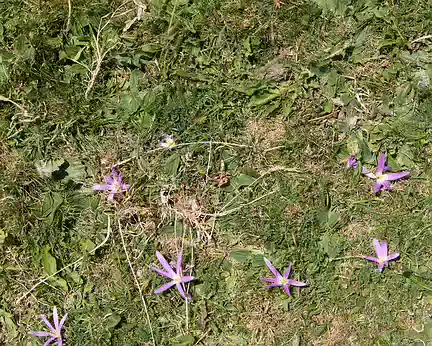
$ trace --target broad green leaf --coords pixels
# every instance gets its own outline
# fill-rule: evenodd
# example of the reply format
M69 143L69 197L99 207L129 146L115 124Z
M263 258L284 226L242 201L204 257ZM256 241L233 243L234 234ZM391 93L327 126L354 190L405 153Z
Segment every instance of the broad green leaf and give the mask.
M13 314L9 313L2 309L0 309L0 323L5 325L7 333L10 338L14 338L17 336L18 332L17 333L17 328L13 320Z
M95 246L94 242L89 239L84 240L86 241L81 241L81 247L84 252L90 252L94 249L96 245Z
M231 257L235 260L242 263L246 262L250 259L251 253L250 251L244 250L239 250L231 252Z
M174 345L179 346L186 346L193 345L195 341L195 338L191 335L184 335L177 338L176 339L174 343Z
M256 178L250 176L242 173L241 173L237 175L232 179L231 180L231 184L236 187L242 187L251 185L254 181L255 183Z
M54 218L55 213L60 205L63 203L63 199L60 194L59 194L55 192L50 192L45 195L45 196L42 208L42 216L46 218L48 223L52 223Z
M111 329L116 327L119 324L121 320L121 316L118 314L114 313L112 314L106 318L105 325L107 329Z
M50 279L50 283L66 292L69 290L68 285L66 280L60 277L55 277Z
M260 106L265 104L279 97L280 93L279 89L272 89L270 90L266 90L265 92L257 94L252 96L251 100L252 104L256 106Z
M47 245L43 247L42 254L42 263L44 270L48 275L52 275L53 274L57 271L57 267L56 260L50 253L50 247Z
M180 165L180 156L176 153L174 154L173 154L169 157L168 158L165 164L164 169L165 173L169 175L174 176L176 175Z

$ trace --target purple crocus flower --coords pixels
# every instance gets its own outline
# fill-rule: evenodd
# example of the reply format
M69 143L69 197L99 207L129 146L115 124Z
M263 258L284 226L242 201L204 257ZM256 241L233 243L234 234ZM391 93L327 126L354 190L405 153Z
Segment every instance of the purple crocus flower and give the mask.
M391 261L399 259L400 255L399 253L393 253L389 255L388 254L388 245L385 241L380 244L379 240L373 238L373 242L374 246L377 256L377 258L369 256L364 257L364 259L378 263L378 269L381 273L386 265L387 266L389 265L387 264Z
M107 184L98 184L94 185L93 190L96 191L110 191L109 197L108 198L109 200L113 200L116 194L128 191L130 189L130 185L126 184L123 183L123 177L120 175L113 169L112 172L112 177L107 175L105 178Z
M356 154L352 154L346 161L347 163L346 167L348 168L352 168L354 169L358 168L358 161L356 157Z
M56 306L53 309L53 314L54 326L50 323L45 315L40 315L40 317L46 325L49 328L50 332L46 332L42 331L38 332L32 332L32 336L43 337L50 337L43 346L48 346L57 339L58 346L63 346L63 341L61 333L65 322L68 314L65 314L59 323L59 319Z
M159 269L154 267L150 268L155 271L162 276L171 279L172 281L163 285L153 293L158 294L163 292L175 285L181 296L187 301L190 297L185 294L184 284L193 280L194 280L194 276L183 276L182 271L182 251L179 253L176 266L175 271L174 271L172 266L169 264L161 253L157 251L156 255L159 261L163 267L165 271Z
M384 173L392 168L386 165L386 154L382 154L379 160L378 166L375 174L370 172L363 167L362 172L364 174L368 177L376 180L374 187L374 192L377 193L384 190L388 190L391 191L392 189L390 181L395 181L407 177L410 173L405 171L397 173Z
M264 258L266 264L269 269L275 276L275 278L261 278L259 279L271 284L266 286L265 285L264 289L283 286L285 293L289 296L291 296L289 286L294 286L303 287L308 284L294 280L289 279L290 272L292 267L291 263L287 269L286 269L283 277L278 270L274 267L268 259Z

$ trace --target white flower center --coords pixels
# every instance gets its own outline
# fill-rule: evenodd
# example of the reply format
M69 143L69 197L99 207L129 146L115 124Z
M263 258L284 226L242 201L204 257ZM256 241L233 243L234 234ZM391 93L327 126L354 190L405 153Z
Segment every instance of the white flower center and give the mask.
M287 285L288 283L288 279L284 278L281 278L280 280L280 284L283 285Z
M377 182L381 183L385 181L386 181L386 175L381 175L383 174L377 176Z

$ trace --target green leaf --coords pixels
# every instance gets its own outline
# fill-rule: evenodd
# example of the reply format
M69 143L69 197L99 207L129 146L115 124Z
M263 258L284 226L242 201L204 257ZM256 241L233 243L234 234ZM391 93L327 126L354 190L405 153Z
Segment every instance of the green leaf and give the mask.
M164 169L165 173L169 175L174 176L176 175L180 165L180 157L178 154L174 154L169 157L168 158L165 164Z
M266 104L271 101L279 97L280 93L279 89L270 89L256 95L253 95L251 99L252 104L256 106L260 106Z
M239 250L231 252L231 257L235 260L242 263L249 261L251 254L251 252L246 250Z
M48 275L52 275L53 274L57 271L57 267L56 260L50 253L50 247L47 245L43 247L42 254L42 263L44 270Z
M50 192L45 195L45 196L42 208L42 216L46 218L49 223L53 223L54 216L59 206L63 203L63 199L60 194L59 194L55 192Z
M252 185L251 184L257 179L251 176L241 173L237 175L232 179L231 180L231 184L236 187L240 187Z
M81 241L81 245L82 251L87 252L91 252L96 246L93 241L89 240L91 239L86 239L85 241Z
M9 313L2 309L0 309L0 323L5 325L6 327L7 333L8 335L11 339L16 337L18 333L17 328L13 320L13 315Z
M66 280L60 277L55 277L50 279L50 283L57 287L58 287L64 291L67 292L69 291L68 285Z
M177 346L184 346L193 345L195 341L195 338L191 335L184 335L177 338L176 339L174 344Z
M106 328L109 329L115 328L120 322L121 320L121 316L118 314L114 313L107 317L106 322Z

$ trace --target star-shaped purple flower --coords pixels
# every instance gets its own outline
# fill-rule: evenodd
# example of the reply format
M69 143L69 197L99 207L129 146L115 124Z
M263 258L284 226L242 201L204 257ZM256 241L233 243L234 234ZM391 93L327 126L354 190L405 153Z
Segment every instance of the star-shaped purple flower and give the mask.
M392 191L392 187L389 181L395 181L404 178L406 178L410 173L405 171L397 173L384 173L392 168L386 165L386 154L382 154L379 160L378 166L375 174L370 172L363 167L362 172L364 174L368 177L376 180L374 187L374 193L378 193L384 190Z
M289 286L293 286L302 287L306 286L307 284L303 282L297 282L299 281L289 279L290 272L292 267L291 263L287 269L286 269L283 277L278 270L274 267L268 259L264 258L265 263L269 269L275 276L275 278L261 278L259 279L271 284L266 286L265 285L264 289L275 287L279 287L283 286L285 292L288 296L292 296L290 291Z
M355 169L358 168L359 164L357 158L356 159L356 154L351 154L348 159L346 159L347 164L346 165L347 168L351 168Z
M53 314L54 326L49 322L45 315L40 315L40 317L46 325L49 328L50 332L46 332L42 331L38 332L33 332L32 335L39 337L50 337L43 346L48 346L57 339L58 346L63 346L63 341L61 333L62 333L63 326L67 318L67 314L65 314L59 323L59 319L56 306L53 309Z
M186 300L190 299L190 296L187 296L185 292L184 284L193 280L194 280L194 276L183 276L182 271L182 251L179 253L176 266L175 271L174 271L172 266L169 264L161 253L157 251L156 255L159 261L165 270L163 271L154 267L150 268L155 271L162 276L171 279L172 281L168 283L163 285L153 293L158 294L163 292L175 285L181 296Z
M399 253L392 253L388 256L388 245L385 241L380 244L379 240L373 238L373 242L374 246L377 256L377 258L370 256L368 256L364 257L364 259L378 263L378 269L381 273L386 265L387 267L389 263L389 262L395 260L399 259L400 255Z
M97 184L93 186L93 190L96 191L110 191L109 197L108 198L109 200L113 200L116 194L128 191L130 189L130 185L123 183L123 177L120 175L113 169L112 172L112 177L110 176L105 176L105 181L106 179L107 184Z

